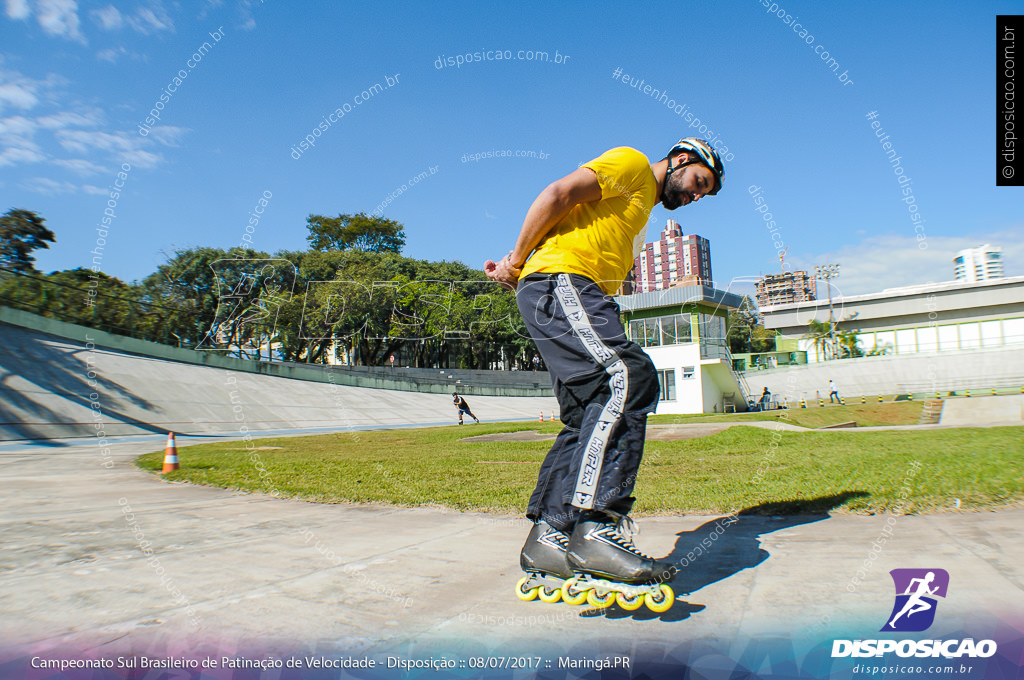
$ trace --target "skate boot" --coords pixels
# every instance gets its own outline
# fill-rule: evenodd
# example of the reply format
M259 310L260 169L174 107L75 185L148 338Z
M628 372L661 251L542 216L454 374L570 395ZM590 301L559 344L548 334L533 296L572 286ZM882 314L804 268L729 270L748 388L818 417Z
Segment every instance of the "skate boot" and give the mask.
M606 607L616 602L624 609L632 611L645 605L652 611L661 613L668 610L674 601L674 592L667 583L678 571L672 563L659 561L639 551L633 543L631 536L636 533L635 524L628 516L589 512L582 515L571 536L567 552L567 559L576 576L563 584L562 600L571 604L581 604L585 601L596 607Z
M569 542L569 536L540 519L533 527L521 552L520 561L521 567L527 575L518 582L516 588L517 596L524 601L530 601L539 597L542 601L552 603L558 602L562 595L562 587L565 581L575 577L566 560L566 548Z

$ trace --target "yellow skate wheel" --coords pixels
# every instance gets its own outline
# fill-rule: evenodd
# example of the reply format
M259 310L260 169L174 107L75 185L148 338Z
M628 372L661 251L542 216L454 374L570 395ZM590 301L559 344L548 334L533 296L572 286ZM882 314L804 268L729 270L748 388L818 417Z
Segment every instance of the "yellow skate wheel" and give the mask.
M527 576L519 580L516 585L516 593L519 598L524 601L531 601L537 598L541 587L525 588L524 587L531 577Z
M561 591L562 601L571 605L581 605L587 602L589 589L576 589L576 578L571 578L564 583Z
M648 609L657 613L661 613L669 610L675 601L675 596L671 587L661 583L657 597L647 592L644 596L645 603Z
M616 593L616 603L623 609L629 611L635 611L644 605L644 595L640 594L633 597L632 598L623 593Z
M603 595L599 595L597 589L593 589L588 592L587 601L591 606L601 608L607 607L614 603L617 595L614 591L609 591Z
M550 590L546 587L542 586L539 590L538 595L539 599L547 603L558 603L562 598L562 588L554 588Z

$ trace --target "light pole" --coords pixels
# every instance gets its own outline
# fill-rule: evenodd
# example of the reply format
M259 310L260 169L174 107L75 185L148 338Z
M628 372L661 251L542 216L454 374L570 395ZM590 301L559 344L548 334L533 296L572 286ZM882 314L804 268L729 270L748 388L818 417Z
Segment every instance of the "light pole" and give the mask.
M835 334L835 325L833 321L833 311L831 295L831 279L840 277L840 264L831 264L822 266L815 266L815 275L817 279L825 281L828 291L829 313L829 321L830 333L834 358L838 356Z

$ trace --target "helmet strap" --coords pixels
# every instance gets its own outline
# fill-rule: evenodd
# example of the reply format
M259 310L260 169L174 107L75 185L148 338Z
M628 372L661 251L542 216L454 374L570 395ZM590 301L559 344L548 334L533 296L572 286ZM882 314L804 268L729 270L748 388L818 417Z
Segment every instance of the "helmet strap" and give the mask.
M678 170L686 166L700 161L694 160L689 160L691 154L687 153L688 160L673 168L672 161L673 153L670 153L667 159L668 165L662 189L660 200L663 200L665 195L665 190L667 189L668 179L674 171Z

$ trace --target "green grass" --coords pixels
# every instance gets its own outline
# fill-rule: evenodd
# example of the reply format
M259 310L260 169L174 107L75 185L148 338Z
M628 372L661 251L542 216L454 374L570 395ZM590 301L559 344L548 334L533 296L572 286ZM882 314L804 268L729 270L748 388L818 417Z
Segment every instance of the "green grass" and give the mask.
M803 427L813 428L853 421L860 427L917 424L923 408L923 401L886 403L873 403L869 400L867 404L828 405L821 407L809 403L807 409L797 408L750 413L702 415L660 415L650 417L649 422L653 424L680 424L710 422L779 421Z
M736 427L714 436L678 442L648 442L635 494L638 514L749 511L773 515L832 510L861 513L896 511L913 513L952 509L958 497L964 510L1010 506L1024 500L1024 472L1019 454L1024 440L1024 427L944 429L923 431L839 432L803 433ZM360 432L256 440L256 446L280 449L245 452L241 442L214 443L180 448L181 470L166 475L167 479L268 493L320 502L382 503L412 506L432 505L465 510L522 512L536 479L537 471L550 442L461 442L462 436L524 430L557 431L557 423L501 423L471 426ZM159 471L163 452L142 455L136 462L144 470ZM899 498L903 478L909 479L906 501ZM262 480L254 454L267 471Z

